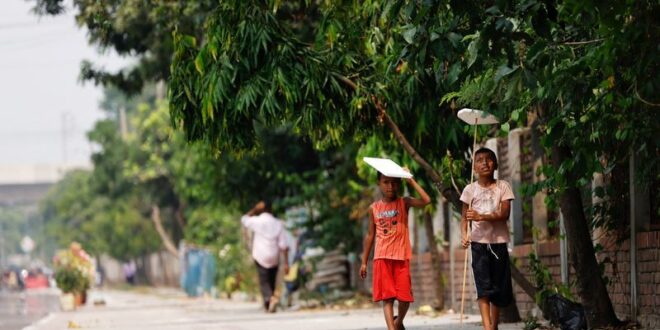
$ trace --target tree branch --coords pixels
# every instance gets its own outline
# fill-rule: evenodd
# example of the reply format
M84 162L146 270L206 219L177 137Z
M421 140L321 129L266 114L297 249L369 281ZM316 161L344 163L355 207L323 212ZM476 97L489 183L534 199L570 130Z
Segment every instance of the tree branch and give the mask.
M337 73L333 73L335 72L331 73L333 76L341 81L345 84L352 88L353 90L357 90L357 86L353 81L346 77Z
M451 187L445 187L445 186L440 175L416 150L409 142L396 123L389 116L385 110L385 108L378 98L374 95L370 95L379 113L379 119L383 121L388 126L404 149L425 171L432 181L437 190L458 209L462 208L458 193L452 190ZM348 78L342 75L333 72L332 75L352 89L357 90L357 84Z
M379 113L380 117L393 133L406 152L422 167L433 182L436 188L449 201L459 210L462 206L458 194L449 187L445 187L445 186L440 175L416 150L409 142L396 123L391 118L385 110L384 106L379 99L372 95L372 99Z
M653 103L648 101L641 97L641 96L638 91L636 82L634 88L634 89L636 97L642 102L647 105L654 107L660 107L660 104Z
M583 41L565 42L563 43L564 45L575 46L585 45L588 44L600 42L606 39L603 38L599 38L601 39L590 40L588 41Z
M162 241L164 246L168 252L177 257L179 256L178 250L175 246L171 239L164 229L162 225L160 214L160 208L156 205L152 205L151 218L154 224L155 228L159 235Z

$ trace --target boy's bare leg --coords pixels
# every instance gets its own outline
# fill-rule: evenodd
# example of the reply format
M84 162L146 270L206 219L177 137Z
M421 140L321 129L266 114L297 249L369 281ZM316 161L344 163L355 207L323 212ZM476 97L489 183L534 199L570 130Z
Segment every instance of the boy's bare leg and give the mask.
M499 320L500 308L497 306L493 304L491 304L490 309L491 315L492 329L498 329Z
M482 298L478 299L478 303L482 319L483 326L484 330L493 330L490 312L490 305L489 301L487 297Z
M398 314L397 319L394 323L396 329L398 330L403 328L403 321L408 310L410 305L410 302L405 302L399 301L398 306Z
M383 308L385 319L387 326L388 330L396 330L394 323L393 309L394 299L383 300Z

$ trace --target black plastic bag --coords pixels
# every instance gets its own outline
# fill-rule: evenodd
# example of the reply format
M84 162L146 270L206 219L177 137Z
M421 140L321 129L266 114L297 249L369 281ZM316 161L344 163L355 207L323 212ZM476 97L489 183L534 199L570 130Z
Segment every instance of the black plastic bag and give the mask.
M545 302L551 323L559 326L563 330L587 330L587 325L584 308L581 304L573 302L558 294L553 294L548 296Z

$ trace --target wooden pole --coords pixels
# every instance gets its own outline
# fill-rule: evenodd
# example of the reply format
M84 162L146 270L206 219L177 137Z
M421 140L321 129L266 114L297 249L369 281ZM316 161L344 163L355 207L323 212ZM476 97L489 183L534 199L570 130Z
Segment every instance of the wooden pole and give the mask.
M465 292L467 272L468 258L469 247L465 248L464 260L463 281L462 286L461 303L460 320L461 326L463 325L464 315ZM471 175L470 184L474 181L474 163L476 148L476 142L478 134L477 125L477 120L476 118L474 123L475 129L473 143L473 149L471 169ZM467 236L470 241L471 227L471 223L472 222L468 221ZM471 209L471 201L468 208Z

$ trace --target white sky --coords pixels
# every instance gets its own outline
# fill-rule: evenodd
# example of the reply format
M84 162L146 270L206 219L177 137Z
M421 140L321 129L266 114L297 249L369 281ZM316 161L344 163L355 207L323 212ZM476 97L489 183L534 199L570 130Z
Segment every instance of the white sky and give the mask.
M63 15L39 17L30 12L35 1L15 0L3 0L0 12L0 166L15 165L26 166L43 165L88 164L91 147L86 138L86 133L103 114L98 105L102 94L101 88L88 82L84 86L78 79L81 60L87 59L110 70L115 70L128 64L129 60L113 54L100 54L94 47L87 45L86 32L76 26L72 9Z

